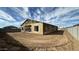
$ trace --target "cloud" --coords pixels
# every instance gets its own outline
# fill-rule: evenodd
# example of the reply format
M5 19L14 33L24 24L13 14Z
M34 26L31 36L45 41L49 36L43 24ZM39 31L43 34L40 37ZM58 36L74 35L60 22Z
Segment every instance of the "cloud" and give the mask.
M22 8L22 10L18 9L20 8L15 8L9 7L11 8L0 8L0 27L2 27L11 25L18 26L16 27L20 26L20 25L24 19L28 18L28 14L26 13L29 12L25 10L28 8Z
M24 8L23 6L22 10L16 7L14 8L10 8L14 11L20 16L24 18L28 18L29 17L28 8Z
M35 8L32 8L32 9L30 8L31 10L34 10L31 12L32 15L31 17L34 19L38 20L39 19L39 20L47 23L53 24L59 26L59 27L65 27L69 25L70 26L70 25L78 24L79 23L78 21L79 21L78 19L79 19L78 17L79 17L79 8L74 7L73 8L71 7L69 8L69 7L60 7L60 8L55 7L55 8L49 7L49 8L44 8L43 6L42 8L36 8L36 9ZM71 23L70 23L71 20ZM67 24L69 24L67 25ZM77 22L76 21L77 21Z
M79 22L79 8L77 7L3 7L5 8L0 8L0 26L5 25L3 26L7 25L11 25L20 26L20 24L26 20L28 18L32 19L33 20L37 20L51 24L56 25L60 27L64 27L71 26L75 24L78 24Z
M0 11L0 18L3 18L1 20L5 19L3 20L8 21L16 21L13 17L8 14L6 14L8 13L1 10Z
M7 26L14 25L12 26L20 27L20 24L23 22L14 22L12 23L4 20L0 20L0 28Z

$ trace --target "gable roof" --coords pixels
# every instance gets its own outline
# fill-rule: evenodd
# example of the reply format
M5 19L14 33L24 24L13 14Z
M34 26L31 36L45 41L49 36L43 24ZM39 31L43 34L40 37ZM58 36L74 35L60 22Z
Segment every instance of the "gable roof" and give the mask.
M39 21L29 19L26 19L21 25L21 26L28 21L32 21L41 22Z
M21 26L28 21L33 21L42 23L47 24L49 23L47 23L35 20L27 19L21 24ZM48 24L54 26L56 25Z

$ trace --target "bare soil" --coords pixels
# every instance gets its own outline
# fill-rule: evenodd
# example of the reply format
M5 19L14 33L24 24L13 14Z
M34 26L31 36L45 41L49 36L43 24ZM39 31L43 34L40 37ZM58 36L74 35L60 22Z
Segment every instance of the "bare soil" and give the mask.
M16 40L12 37L8 35L8 34L4 32L0 32L0 51L24 51L29 50L27 47L23 46L20 42Z
M31 33L21 32L15 32L11 33L10 31L10 33L0 34L0 50L3 51L29 51L27 50L32 51L79 51L79 41L75 39L65 30L64 31L62 30L60 31L54 32L50 34L46 35L43 35Z
M57 31L59 32L55 32L47 35L42 35L31 33L22 32L14 33L8 33L8 35L9 35L14 38L14 39L18 41L26 47L30 48L30 50L39 51L71 51L76 49L72 49L74 48L73 45L74 44L78 44L75 42L76 40L74 42L74 39L71 40L71 39L66 36L71 34L66 33L68 32L62 31ZM77 50L79 50L78 48ZM78 42L79 41L77 41L77 42ZM77 46L79 47L78 45Z

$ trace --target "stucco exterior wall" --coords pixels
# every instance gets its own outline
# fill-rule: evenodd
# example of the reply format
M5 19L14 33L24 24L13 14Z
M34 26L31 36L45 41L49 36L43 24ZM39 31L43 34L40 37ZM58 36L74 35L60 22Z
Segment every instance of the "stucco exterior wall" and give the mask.
M25 32L25 25L26 24L22 25L20 29L21 29L21 32Z
M30 24L32 25L31 30L32 28L32 33L43 34L43 24L41 23L33 23L35 24ZM39 26L38 31L34 31L34 26L38 26L38 28Z
M23 32L27 32L25 30L25 26L27 25L31 25L31 32L28 33L32 33L43 34L43 24L41 23L29 23L27 24L25 23L21 28L23 27L24 29L20 31ZM38 31L34 31L34 26L38 26L39 27Z
M49 34L55 31L57 31L58 27L56 26L51 25L47 24L43 24L43 33L45 34Z
M32 33L43 34L48 34L52 32L57 31L58 27L56 26L50 25L45 23L39 22L34 22L30 21L25 23L21 26L21 30L23 27L23 31L22 29L21 32L29 32L25 30L26 29L25 25L26 26L30 25L31 27L30 26L31 31L28 33ZM35 28L33 27L38 26L38 31L35 31Z

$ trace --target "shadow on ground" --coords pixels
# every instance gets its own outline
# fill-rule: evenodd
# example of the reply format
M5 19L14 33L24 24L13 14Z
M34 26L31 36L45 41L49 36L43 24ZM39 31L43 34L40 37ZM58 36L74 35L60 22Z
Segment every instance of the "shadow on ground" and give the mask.
M60 30L53 32L46 35L63 35L64 31L65 30Z
M19 42L14 39L14 38L10 36L6 33L4 32L0 32L0 51L29 51L30 49L24 46Z

